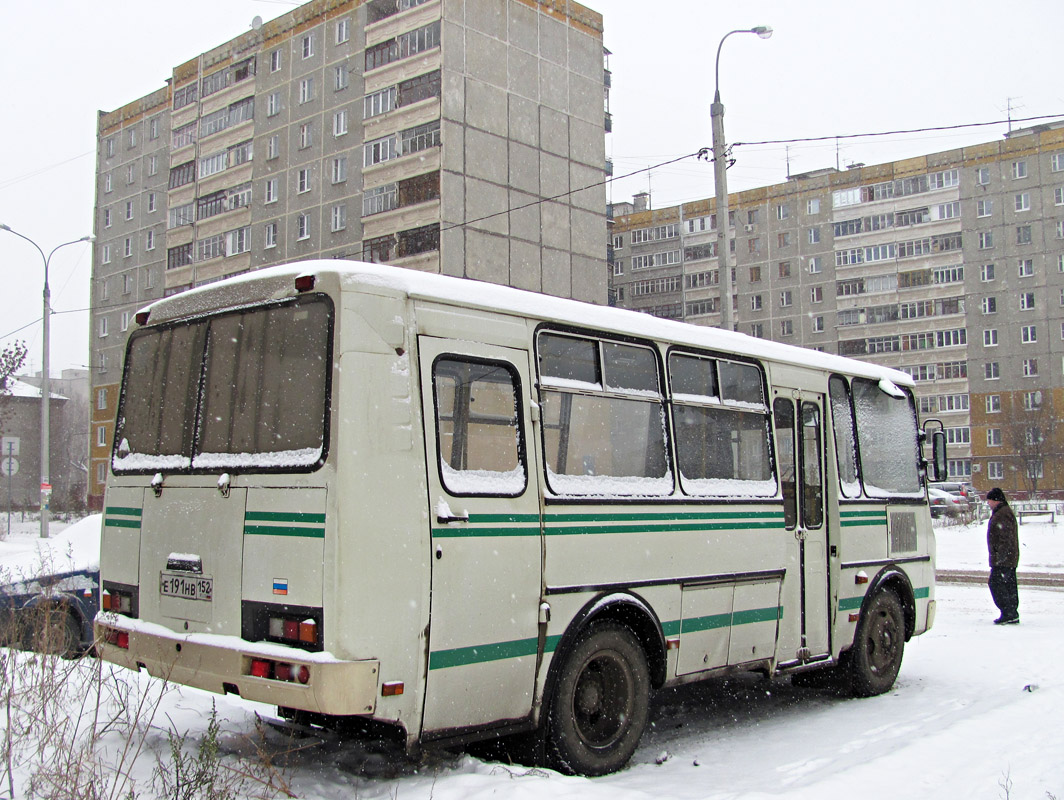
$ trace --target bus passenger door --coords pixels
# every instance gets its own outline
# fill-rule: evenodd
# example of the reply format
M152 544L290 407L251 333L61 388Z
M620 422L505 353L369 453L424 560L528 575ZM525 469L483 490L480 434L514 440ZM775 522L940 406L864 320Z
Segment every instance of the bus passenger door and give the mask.
M818 395L794 393L794 400L779 396L774 402L773 410L786 525L794 534L798 542L801 611L799 656L805 661L830 653L829 627L827 537L824 508L824 478L823 399Z
M428 665L423 723L424 733L449 731L528 717L531 711L539 653L539 616L542 564L539 475L531 426L529 358L526 351L420 336L419 345L427 462L428 512L431 534L431 594Z

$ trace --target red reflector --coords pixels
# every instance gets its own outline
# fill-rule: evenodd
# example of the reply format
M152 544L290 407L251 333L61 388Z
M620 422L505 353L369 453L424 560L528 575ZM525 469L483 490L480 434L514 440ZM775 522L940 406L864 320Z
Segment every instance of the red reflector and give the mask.
M135 320L138 325L143 325L147 324L150 312L146 311L142 311L135 314Z
M297 641L299 640L299 624L298 620L286 619L283 622L283 637L286 639Z
M119 648L124 649L129 649L129 636L128 632L118 632L117 639L116 643Z
M251 661L250 672L252 676L263 678L271 678L271 662L266 660L254 659Z
M400 681L395 681L393 682L385 682L382 686L382 696L396 696L404 694L404 683Z
M853 612L849 614L849 621L852 622L856 622L859 620L859 616L860 616L858 612Z
M315 285L315 275L300 275L295 280L295 287L297 291L303 292L312 290Z
M274 670L274 679L281 681L289 681L293 680L293 665L284 663L277 663Z
M870 581L867 575L859 573L855 577L855 584L858 585L866 584Z
M304 665L299 667L297 675L298 683L305 684L309 683L310 675L310 669Z

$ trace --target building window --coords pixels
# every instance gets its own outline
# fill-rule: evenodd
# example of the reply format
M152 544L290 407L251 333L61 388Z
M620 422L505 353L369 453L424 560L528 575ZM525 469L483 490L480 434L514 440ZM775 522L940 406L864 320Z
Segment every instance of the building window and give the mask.
M276 159L279 155L279 134L272 134L267 141L267 151L266 156L267 160L271 160Z
M999 481L1004 478L1003 462L999 461L987 461L987 475L990 480L995 481Z
M278 185L278 178L272 178L265 181L264 192L264 203L267 204L275 202L278 200L278 195L277 191Z
M998 333L997 329L985 329L983 332L983 341L984 347L993 347L998 345Z
M1015 210L1017 212L1024 212L1030 210L1030 192L1017 193L1014 198Z
M280 49L276 49L270 53L270 73L279 72L282 67L282 53Z
M1033 259L1020 259L1018 262L1018 277L1030 277L1034 275Z
M153 176L157 174L158 170L158 158L155 154L149 157L148 166L148 175Z
M147 196L147 213L152 213L156 211L156 207L157 197L156 193L150 192Z
M299 134L299 145L300 149L305 149L311 146L312 142L312 123L308 122L300 125Z
M762 295L756 294L751 297L751 310L756 311L761 310L763 306L762 299Z
M982 299L981 303L982 313L985 314L993 314L997 312L996 297L991 296Z
M1020 310L1025 311L1030 310L1034 310L1035 306L1035 296L1034 292L1026 292L1020 294Z
M811 301L813 303L819 303L823 302L823 286L815 286L810 289Z
M331 172L331 183L336 184L346 181L347 165L347 156L340 156L332 159Z
M100 338L104 338L108 336L108 332L107 317L100 317L98 327L98 334Z
M306 78L299 81L299 103L302 104L306 103L312 100L314 96L313 85L313 78Z
M297 218L297 240L305 240L310 238L310 219L308 214L299 214Z
M393 135L368 142L364 146L364 166L367 167L390 160L396 157L397 153L397 136Z
M1030 244L1032 240L1032 229L1030 225L1016 226L1016 243L1019 245Z
M132 220L134 217L134 202L131 200L126 202L125 213L125 220Z
M276 247L277 243L277 231L278 227L276 221L264 224L264 249L268 249Z
M145 249L147 251L151 251L155 249L155 232L151 230L146 232Z
M752 283L756 283L761 282L761 266L753 266L749 268L749 281Z
M132 237L126 237L124 241L124 257L128 257L132 256L133 251L132 244Z
M1026 178L1028 174L1027 167L1027 162L1024 160L1013 161L1011 167L1012 179L1019 179Z
M155 284L154 275L151 269L147 267L143 268L144 281L144 285L145 289L153 289Z
M783 290L780 295L780 307L790 307L793 303L793 294L791 290Z
M314 33L309 33L302 37L301 44L302 59L307 59L313 56L314 52Z
M820 210L820 198L812 198L807 201L807 213L812 215L813 214L818 214Z
M276 115L280 112L281 107L280 92L271 92L266 99L266 113L267 117L272 117Z
M983 264L980 273L982 282L989 282L995 279L995 264Z
M398 232L398 254L400 258L419 254L423 252L439 251L439 239L440 229L438 224L425 226Z
M231 256L250 251L250 226L246 226L226 233L226 256Z
M333 134L337 137L344 135L348 132L347 119L347 110L342 110L334 113L333 124Z
M223 257L225 254L225 234L219 234L210 236L197 242L197 253L196 260L201 262Z
M997 413L1001 413L1001 399L1000 395L994 394L990 394L985 397L985 408L987 414Z
M1033 391L1023 393L1023 406L1026 411L1036 411L1040 409L1042 404L1042 395L1041 391Z
M174 269L189 265L193 262L193 243L189 243L168 249L167 254L167 269Z
M396 93L396 88L392 86L365 96L364 101L364 118L367 119L389 112L395 107Z
M1022 363L1022 373L1024 377L1036 377L1038 374L1038 359L1024 359Z
M350 19L346 18L337 21L335 30L336 34L336 44L341 44L347 42L350 37Z
M813 244L819 243L821 239L820 236L820 231L819 227L812 227L807 229L807 239L808 243Z
M791 277L791 262L788 261L778 262L778 276L781 278L787 278Z
M1026 325L1021 327L1021 342L1025 344L1035 343L1037 340L1037 325Z
M990 181L990 169L987 167L980 167L975 169L976 175L976 183L979 185L988 185Z
M786 204L779 204L775 207L777 220L783 220L789 218L789 206Z
M817 274L822 272L822 260L820 256L816 256L808 258L808 269L811 274Z
M984 378L987 380L996 380L1000 378L999 362L986 362L984 365Z
M1051 157L1051 171L1055 172L1064 171L1064 153L1054 153Z
M777 234L778 247L782 248L787 247L791 245L791 232L781 232Z
M812 332L823 332L825 329L824 320L824 316L817 315L812 318Z
M1000 447L1002 444L1002 438L1001 429L997 428L988 428L986 433L987 439L987 447Z
M981 218L990 217L993 211L993 200L991 199L977 200L977 217Z
M334 232L340 231L346 228L346 204L339 204L332 207L331 212L331 230Z
M978 247L981 249L988 249L993 248L993 231L980 231L978 235Z
M334 91L340 91L347 88L349 84L349 72L345 63L334 67Z
M793 336L793 321L789 319L780 320L780 333L781 337Z
M124 295L131 294L133 289L133 279L134 273L128 272L122 275L122 279L123 287L122 291Z
M311 183L310 168L301 168L297 174L297 193L305 193L311 191Z

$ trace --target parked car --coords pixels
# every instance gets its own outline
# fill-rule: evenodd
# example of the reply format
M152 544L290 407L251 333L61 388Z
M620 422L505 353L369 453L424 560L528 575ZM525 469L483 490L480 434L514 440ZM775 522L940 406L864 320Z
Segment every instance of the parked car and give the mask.
M935 487L929 487L928 492L931 516L935 518L948 517L958 517L967 511L968 506L967 501L959 496Z
M97 514L87 517L46 539L33 538L31 546L7 540L0 564L0 642L15 647L60 655L70 658L91 652L94 639L93 620L99 609L100 596L99 561L101 516Z
M78 570L40 576L31 580L13 582L0 586L0 610L4 643L23 649L74 658L91 651L94 639L93 620L99 609L99 568Z
M944 491L954 496L962 499L964 507L977 505L979 499L972 486L963 482L949 481L931 483L929 487L939 490Z

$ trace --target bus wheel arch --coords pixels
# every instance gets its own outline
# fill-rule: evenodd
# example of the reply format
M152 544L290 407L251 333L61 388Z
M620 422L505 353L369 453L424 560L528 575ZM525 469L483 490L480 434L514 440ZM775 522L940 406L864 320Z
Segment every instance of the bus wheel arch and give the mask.
M905 641L909 641L912 637L915 630L916 620L916 611L915 594L910 580L907 574L896 566L886 566L871 581L863 602L861 611L862 617L871 601L879 591L888 590L893 592L901 604L905 630Z

